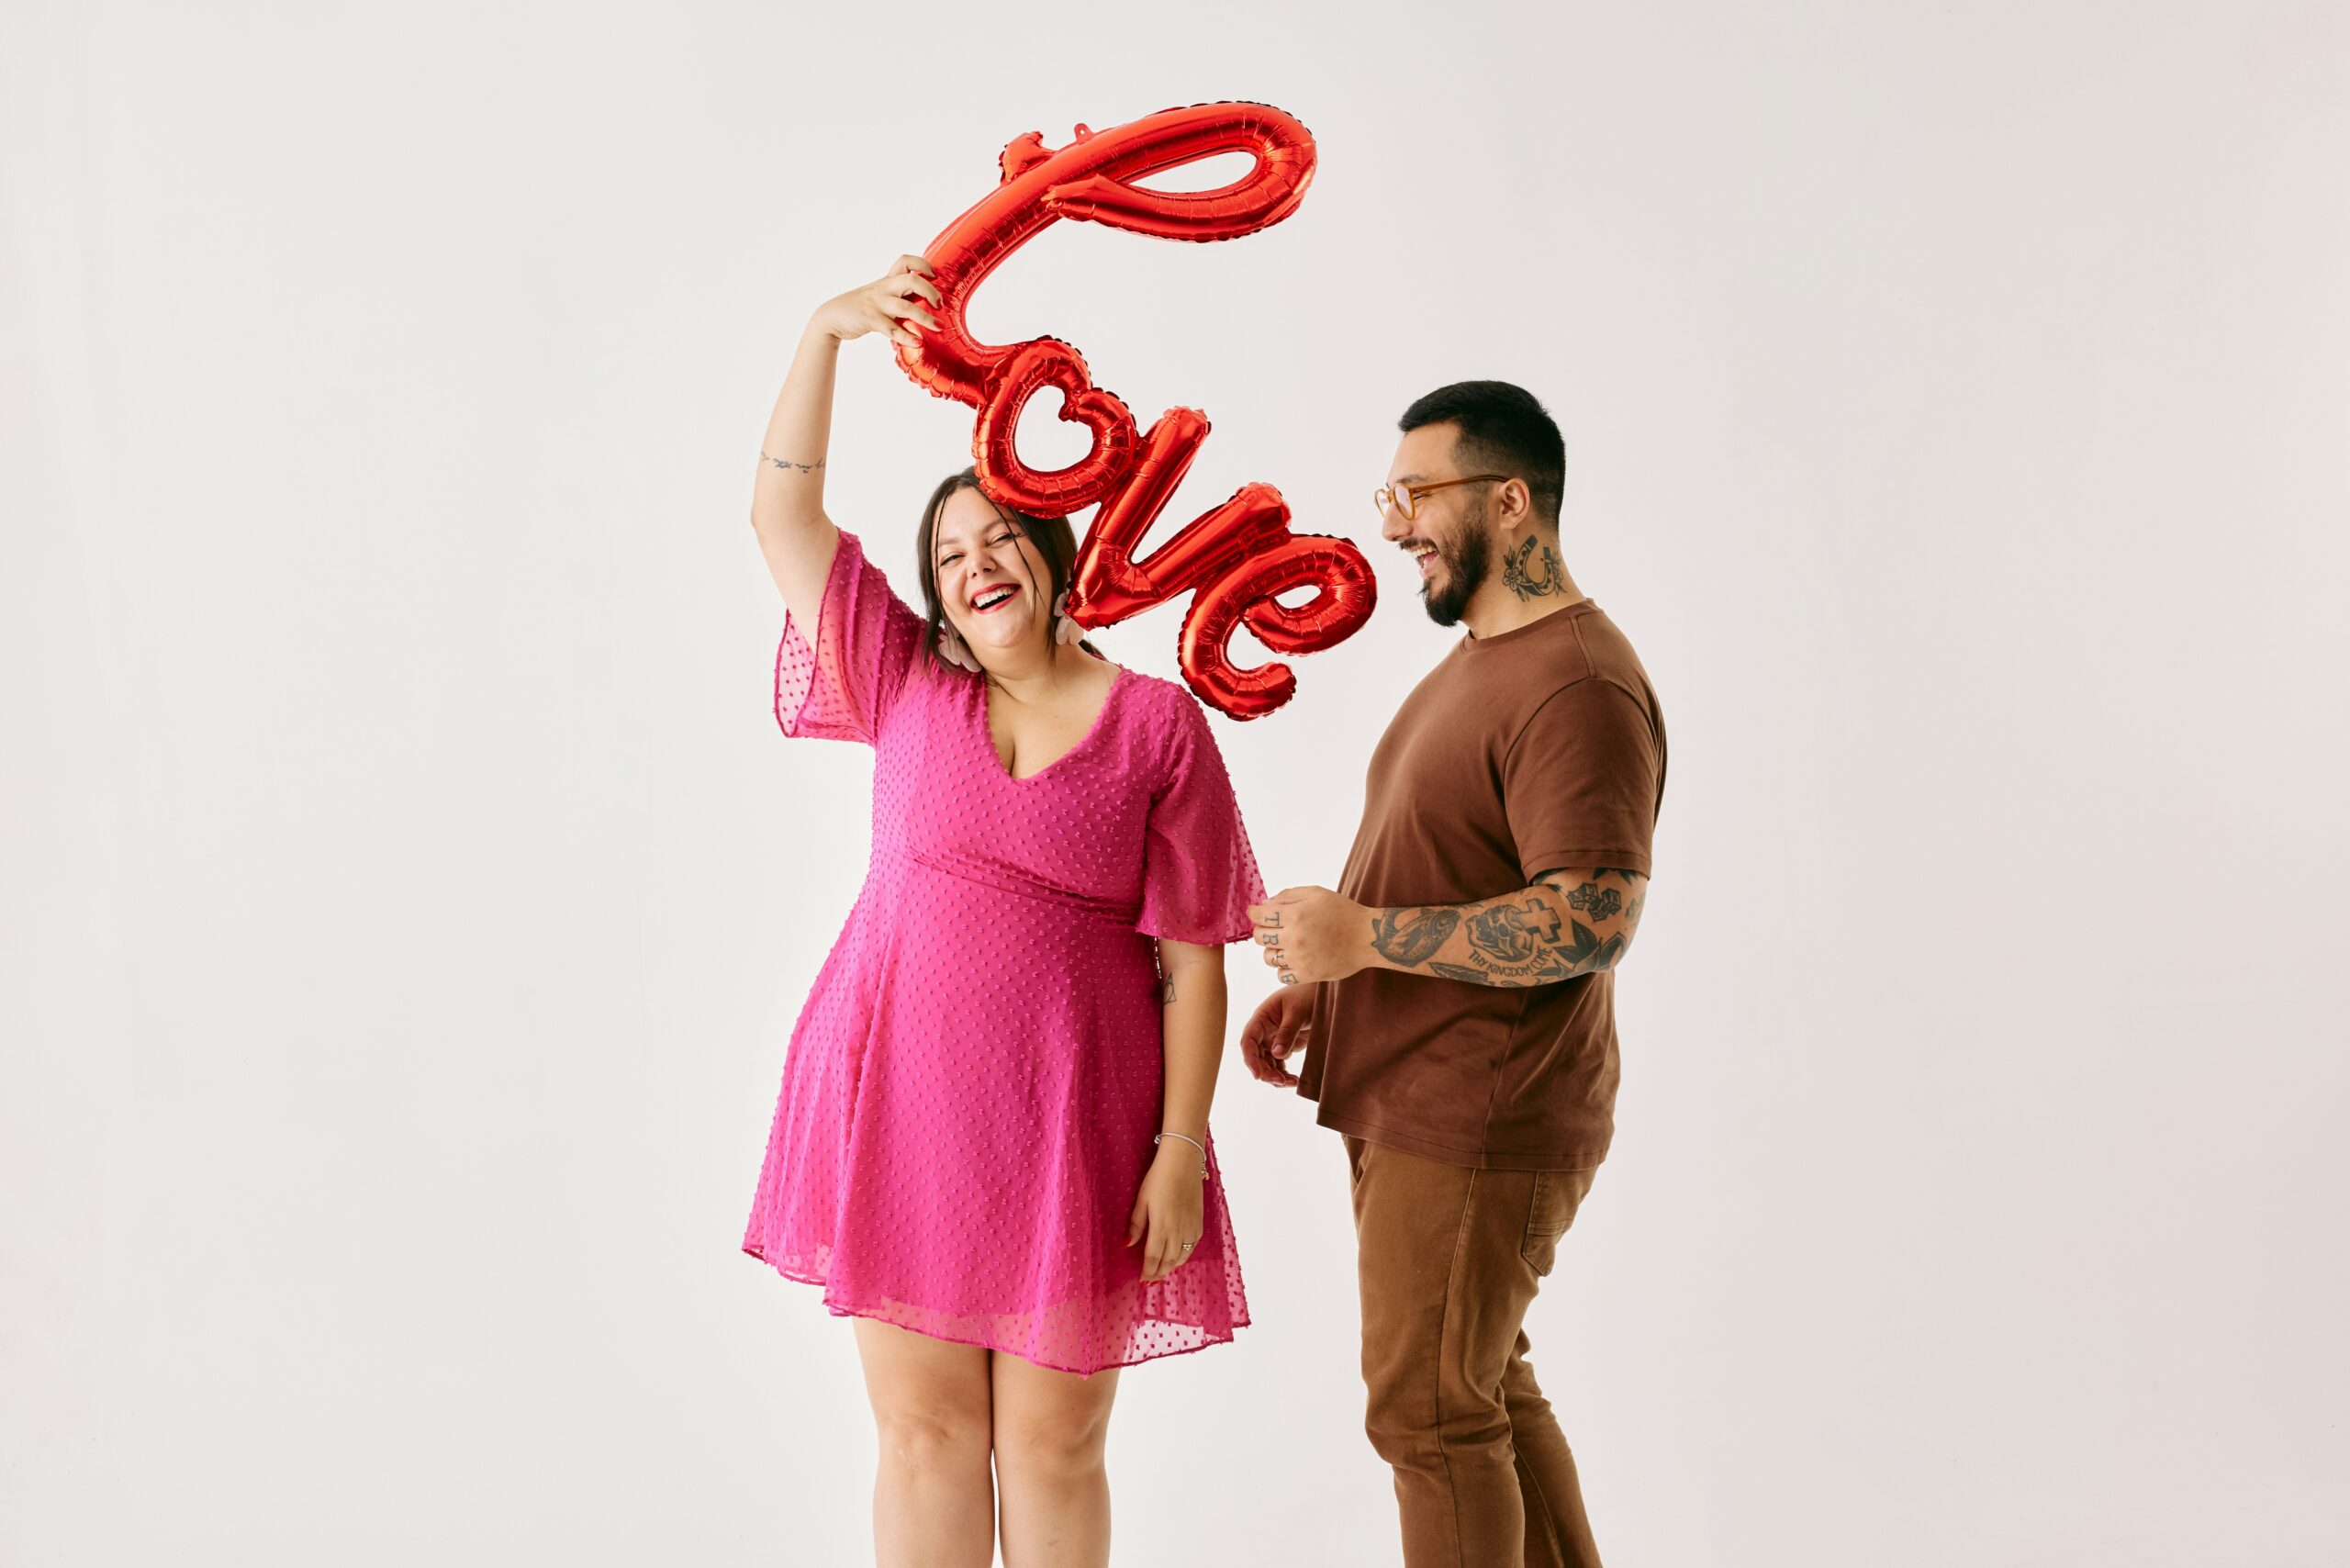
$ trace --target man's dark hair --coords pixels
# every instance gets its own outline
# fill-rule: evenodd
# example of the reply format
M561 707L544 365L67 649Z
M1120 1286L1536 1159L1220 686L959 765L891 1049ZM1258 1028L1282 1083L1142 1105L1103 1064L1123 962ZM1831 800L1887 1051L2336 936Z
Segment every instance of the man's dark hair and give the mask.
M1557 424L1532 393L1506 381L1481 380L1454 383L1420 397L1402 415L1398 427L1404 434L1429 425L1450 422L1459 428L1455 456L1464 470L1492 472L1520 478L1528 487L1536 519L1556 530L1563 490L1564 442Z

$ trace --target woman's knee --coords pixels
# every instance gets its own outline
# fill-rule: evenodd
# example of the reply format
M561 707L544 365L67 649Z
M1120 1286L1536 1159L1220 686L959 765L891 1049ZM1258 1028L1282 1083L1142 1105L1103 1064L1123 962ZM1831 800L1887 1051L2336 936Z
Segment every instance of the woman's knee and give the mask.
M1103 1406L1024 1412L1008 1417L1000 1412L992 1434L998 1464L1008 1464L1025 1474L1081 1475L1100 1470L1103 1466L1110 1410Z
M927 1469L975 1463L983 1470L987 1462L990 1398L986 1351L935 1340L891 1325L860 1317L856 1324L857 1341L884 1463Z
M884 1460L917 1472L950 1472L987 1464L990 1436L986 1411L934 1401L910 1399L879 1406L876 1410L878 1434Z

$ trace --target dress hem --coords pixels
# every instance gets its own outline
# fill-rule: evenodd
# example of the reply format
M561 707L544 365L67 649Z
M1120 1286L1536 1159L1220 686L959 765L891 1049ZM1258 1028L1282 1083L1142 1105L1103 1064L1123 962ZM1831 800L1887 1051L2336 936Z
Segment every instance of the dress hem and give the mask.
M859 1317L881 1323L941 1342L968 1345L1010 1355L1035 1365L1082 1377L1193 1353L1233 1342L1237 1329L1253 1326L1245 1307L1233 1320L1231 1330L1218 1334L1203 1327L1200 1331L1211 1336L1201 1344L1106 1362L1086 1369L1047 1361L991 1341L929 1332L897 1322L878 1313L836 1303L831 1295L828 1282L821 1275L800 1271L770 1259L748 1244L741 1249L744 1254L761 1261L783 1278L824 1289L823 1305L832 1316Z

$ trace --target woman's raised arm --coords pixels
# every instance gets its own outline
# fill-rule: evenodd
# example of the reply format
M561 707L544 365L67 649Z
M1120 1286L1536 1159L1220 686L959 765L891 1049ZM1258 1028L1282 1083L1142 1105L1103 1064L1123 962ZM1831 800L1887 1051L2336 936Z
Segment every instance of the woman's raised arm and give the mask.
M932 268L920 255L901 256L884 277L827 301L811 317L762 441L752 507L752 522L766 561L795 622L812 632L837 542L837 530L823 511L822 496L839 343L875 331L920 351L916 329L936 326L924 303L935 305L940 297L927 276Z

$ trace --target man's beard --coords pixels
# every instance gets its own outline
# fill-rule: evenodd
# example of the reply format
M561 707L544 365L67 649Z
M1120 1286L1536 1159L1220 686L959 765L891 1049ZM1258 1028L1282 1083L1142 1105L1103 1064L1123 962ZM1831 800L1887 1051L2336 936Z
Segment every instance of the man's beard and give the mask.
M1461 526L1451 540L1436 542L1438 560L1443 569L1445 587L1438 592L1432 578L1423 582L1422 592L1425 608L1435 624L1449 628L1457 624L1487 576L1491 566L1491 548L1485 523L1485 508L1481 497L1472 511L1464 516Z

